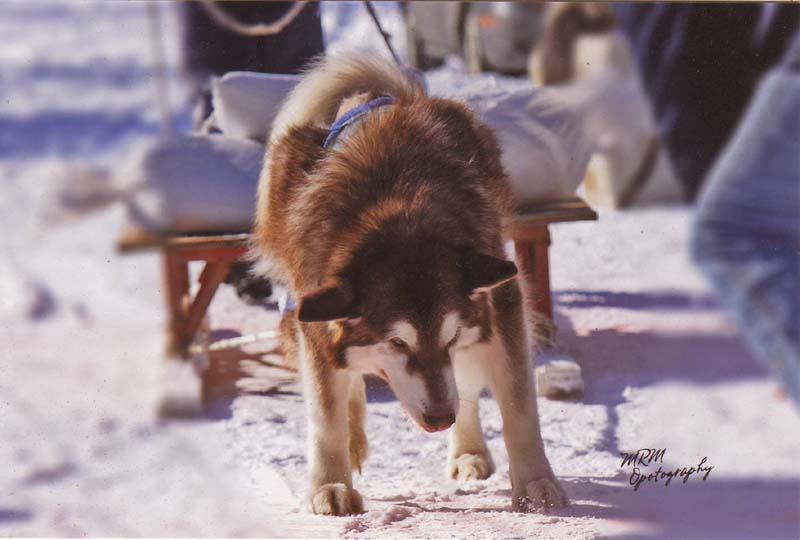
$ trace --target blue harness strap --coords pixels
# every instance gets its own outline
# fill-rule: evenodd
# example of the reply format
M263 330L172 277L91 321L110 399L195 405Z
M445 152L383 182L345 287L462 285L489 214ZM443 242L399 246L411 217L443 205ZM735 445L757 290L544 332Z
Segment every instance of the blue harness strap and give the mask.
M389 96L380 96L367 102L357 106L349 110L334 122L329 129L329 133L322 146L327 149L335 142L337 138L345 128L359 118L372 110L383 106L392 104L396 102L396 98Z

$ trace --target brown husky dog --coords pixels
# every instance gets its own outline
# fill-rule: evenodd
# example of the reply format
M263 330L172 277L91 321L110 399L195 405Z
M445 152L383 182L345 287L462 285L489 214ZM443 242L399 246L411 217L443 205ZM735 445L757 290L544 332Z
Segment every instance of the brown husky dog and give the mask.
M516 267L504 257L505 230L512 212L512 200L494 134L463 105L449 100L429 97L418 83L387 61L363 54L326 59L311 69L287 99L275 121L260 182L254 245L272 278L284 283L300 304L288 326L303 374L309 428L310 504L314 513L339 515L363 512L361 496L352 488L351 470L359 470L366 455L364 374L371 373L386 379L409 416L428 432L452 428L447 474L456 479L487 478L495 468L482 436L477 405L481 390L488 385L500 406L510 464L513 506L522 509L564 505L567 501L545 455L539 425L529 339Z

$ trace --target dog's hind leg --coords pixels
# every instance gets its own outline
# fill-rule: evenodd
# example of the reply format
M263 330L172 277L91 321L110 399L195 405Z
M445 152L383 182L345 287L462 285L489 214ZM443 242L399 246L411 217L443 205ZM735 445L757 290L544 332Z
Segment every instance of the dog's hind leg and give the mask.
M489 362L490 372L489 382L493 394L499 405L503 421L503 434L509 457L509 465L512 488L512 506L522 510L564 506L569 501L554 475L544 451L544 445L541 437L535 386L524 317L522 295L517 281L510 281L493 289L491 298L494 310L492 345L495 349L494 358Z
M317 514L336 515L363 513L363 503L360 495L352 487L352 477L350 456L349 415L351 389L355 376L347 371L335 368L326 361L322 354L315 350L305 335L302 340L301 360L308 425L308 450L310 466L310 503L312 511Z
M454 358L454 373L459 396L459 408L455 424L451 430L448 459L446 473L449 477L461 481L487 478L496 470L492 458L485 443L479 416L479 402L480 394L486 383L485 371L486 367L486 345L478 344L455 352Z
M348 414L349 428L349 447L350 465L352 470L356 470L361 474L361 466L368 454L368 443L364 429L365 416L366 412L366 392L363 376L355 375L351 385Z

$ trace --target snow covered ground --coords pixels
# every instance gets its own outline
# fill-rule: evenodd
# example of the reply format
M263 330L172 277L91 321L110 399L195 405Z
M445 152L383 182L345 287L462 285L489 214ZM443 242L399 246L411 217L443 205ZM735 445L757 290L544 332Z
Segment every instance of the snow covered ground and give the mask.
M498 411L489 397L482 400L484 426L499 472L490 479L461 486L443 477L447 434L427 434L410 424L391 394L378 385L371 388L367 426L372 452L357 483L369 510L363 516L340 518L311 517L302 507L305 468L303 407L297 394L258 392L235 399L230 417L219 421L165 422L156 419L163 330L158 258L150 253L119 258L112 245L123 222L122 209L112 206L75 220L62 187L72 167L113 165L159 131L144 3L15 2L2 3L0 67L0 398L0 536L199 536L557 538L796 538L800 536L800 416L755 363L685 255L689 210L682 208L657 208L602 215L599 222L553 226L552 268L560 346L579 359L588 389L581 403L540 400L544 439L552 464L574 503L565 510L529 515L510 512L507 466ZM628 483L631 467L621 468L620 452L665 447L664 468L695 465L705 456L713 469L705 482L693 476L686 484L645 483L636 491ZM333 49L358 43L380 48L381 42L358 5L330 4L323 7L326 36ZM226 288L213 308L212 321L273 324L276 317L243 307ZM177 122L187 125L176 73L177 27L172 8L164 8L164 25ZM403 49L401 25L395 5L379 4L379 12Z

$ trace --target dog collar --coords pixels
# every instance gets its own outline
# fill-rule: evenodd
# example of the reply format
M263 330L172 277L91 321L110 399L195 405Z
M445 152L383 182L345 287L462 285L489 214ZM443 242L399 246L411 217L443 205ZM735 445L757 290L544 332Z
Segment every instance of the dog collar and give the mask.
M361 117L373 110L396 102L396 98L383 95L357 106L349 110L335 121L330 127L328 135L323 144L323 148L328 148L332 146L343 131Z

